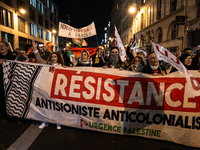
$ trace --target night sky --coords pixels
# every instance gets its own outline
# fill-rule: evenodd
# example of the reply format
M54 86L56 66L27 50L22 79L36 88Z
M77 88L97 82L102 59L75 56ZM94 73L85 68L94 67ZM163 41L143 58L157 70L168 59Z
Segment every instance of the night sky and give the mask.
M90 24L94 21L96 28L98 39L99 45L102 34L102 32L105 26L107 26L108 21L110 21L110 14L115 0L64 0L66 1L60 0L54 0L54 1L58 8L59 18L64 20L65 18L65 14L69 14L71 16L72 26L76 28L81 28ZM84 39L87 41L88 45L88 47L95 47L97 46L96 37L94 36L92 37Z

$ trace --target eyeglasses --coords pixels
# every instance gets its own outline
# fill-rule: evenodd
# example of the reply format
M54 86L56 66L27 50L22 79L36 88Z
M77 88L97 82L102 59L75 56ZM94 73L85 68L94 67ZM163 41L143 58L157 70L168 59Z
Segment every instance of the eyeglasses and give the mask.
M192 58L186 58L186 60L192 60Z

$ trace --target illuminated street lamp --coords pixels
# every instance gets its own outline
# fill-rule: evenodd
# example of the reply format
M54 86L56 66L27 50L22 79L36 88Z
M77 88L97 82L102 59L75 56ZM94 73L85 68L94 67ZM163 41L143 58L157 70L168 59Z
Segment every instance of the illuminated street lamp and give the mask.
M22 8L18 11L21 12L23 14L27 13L26 12L25 9Z
M52 30L52 31L54 35L57 31L55 29Z
M133 6L132 5L129 9L129 11L132 15L136 10L137 9Z

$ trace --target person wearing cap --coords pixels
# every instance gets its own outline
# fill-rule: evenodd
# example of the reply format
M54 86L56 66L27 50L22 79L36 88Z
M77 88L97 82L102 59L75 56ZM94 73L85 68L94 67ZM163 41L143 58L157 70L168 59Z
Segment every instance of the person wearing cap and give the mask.
M144 67L142 72L144 73L151 74L154 76L157 76L162 75L162 76L166 75L166 71L165 67L159 64L159 62L156 57L155 52L151 52L148 57L149 64Z
M109 68L116 68L120 70L125 70L126 68L126 66L124 62L122 62L119 56L119 48L115 46L116 47L112 47L110 53L109 61L107 61L105 62L105 66L103 66L104 69Z
M139 49L136 54L138 55L136 56L138 56L146 58L147 55L145 50L141 49Z

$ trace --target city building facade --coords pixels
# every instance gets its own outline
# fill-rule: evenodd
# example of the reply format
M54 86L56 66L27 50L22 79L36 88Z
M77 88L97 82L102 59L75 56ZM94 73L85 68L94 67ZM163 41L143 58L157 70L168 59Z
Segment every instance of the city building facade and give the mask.
M32 43L32 39L36 41L41 48L44 44L44 47L47 43L51 42L51 46L55 52L56 51L58 50L58 11L57 7L53 1L54 0L0 0L0 40L3 40L5 36L7 40L7 41L11 43L13 49L20 48L20 50L24 51L26 52L30 47Z
M137 39L139 48L147 50L149 53L152 49L150 40L161 45L169 50L173 53L177 51L182 51L184 48L189 47L194 48L198 45L200 45L200 41L198 41L200 34L200 1L196 0L122 0L116 0L115 4L112 11L111 18L111 25L117 24L121 31L120 34L122 41L124 45L128 44L129 40L134 34ZM132 13L129 13L129 9L132 7L135 9ZM110 36L114 36L114 32L111 32ZM118 6L118 9L115 7Z

